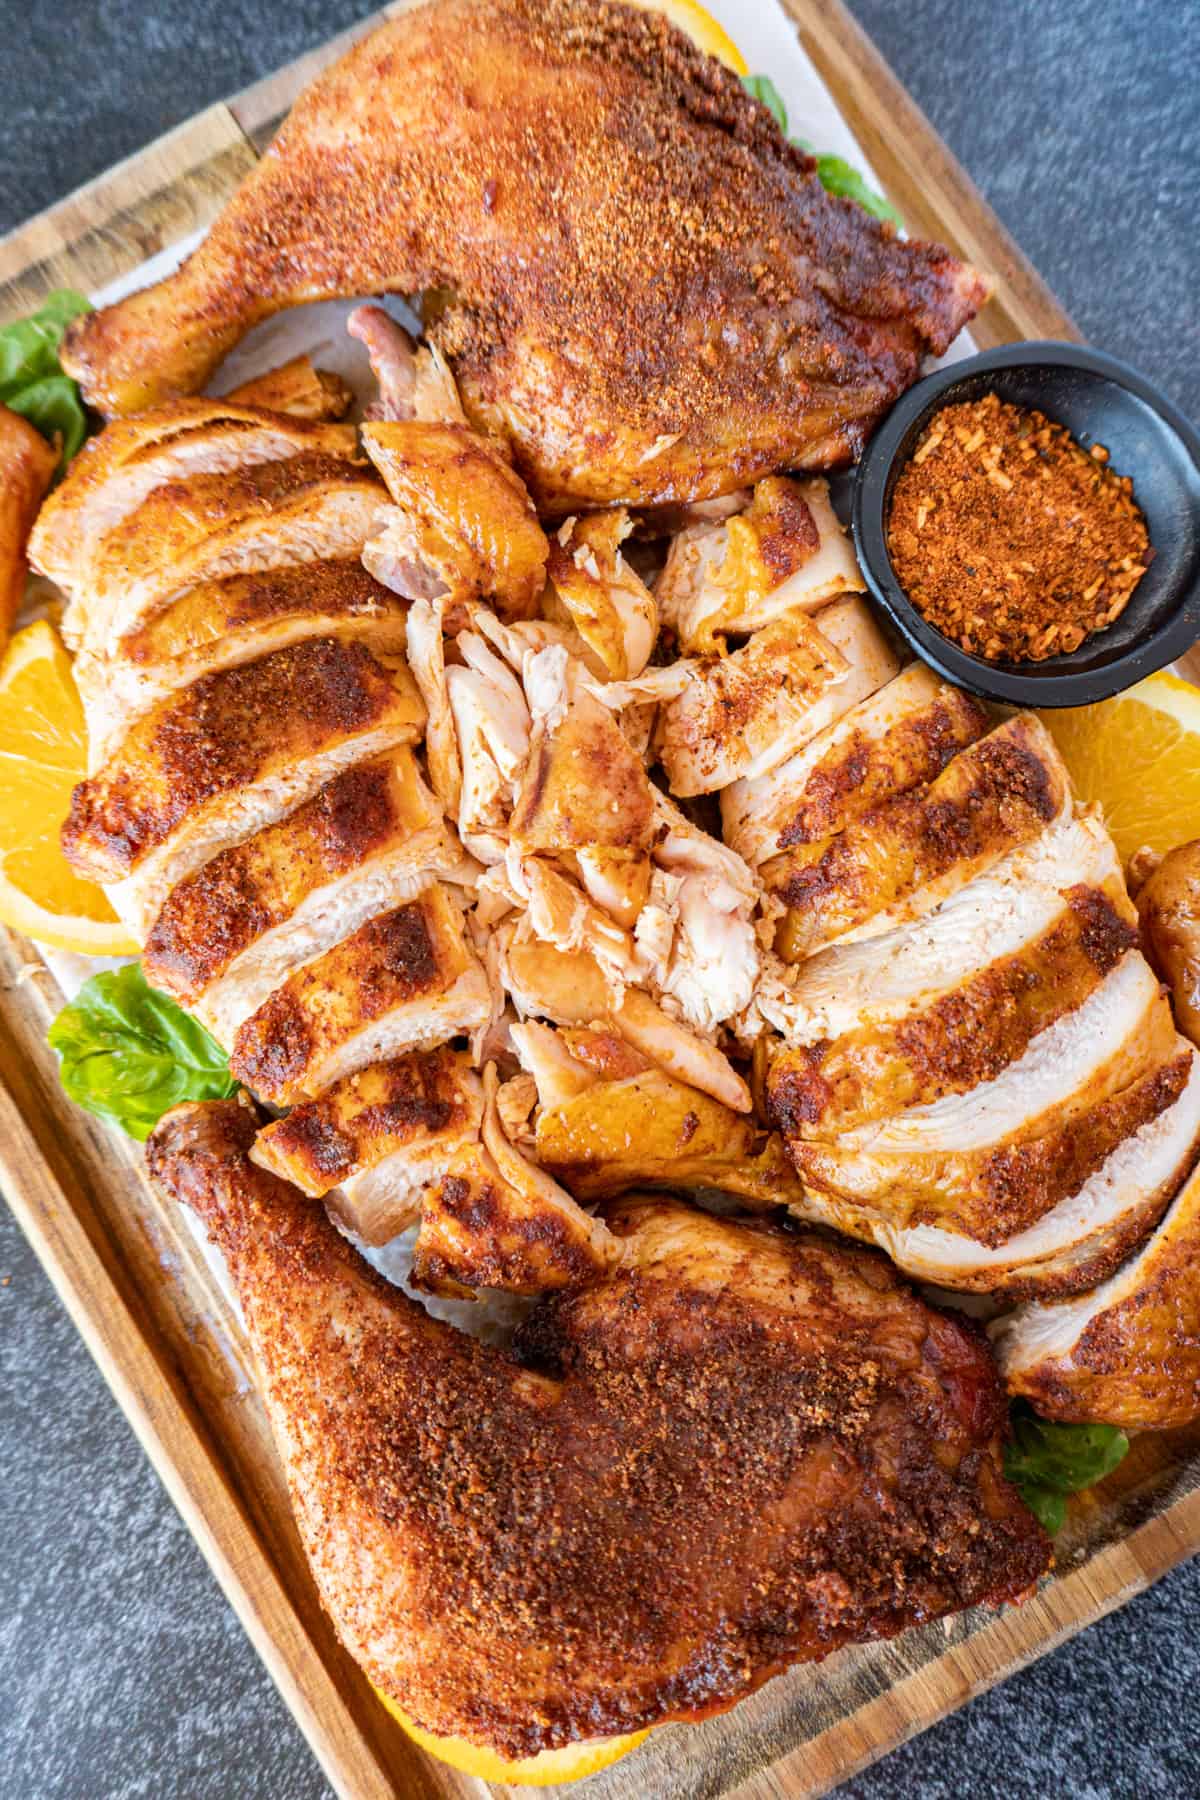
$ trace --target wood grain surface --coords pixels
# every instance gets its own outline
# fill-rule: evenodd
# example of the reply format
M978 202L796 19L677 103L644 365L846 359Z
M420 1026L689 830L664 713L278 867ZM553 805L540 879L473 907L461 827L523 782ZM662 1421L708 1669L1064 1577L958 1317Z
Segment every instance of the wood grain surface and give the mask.
M486 1785L423 1756L390 1718L335 1640L307 1571L254 1383L251 1352L217 1275L176 1209L161 1205L143 1178L140 1151L66 1102L44 1034L62 996L33 946L0 931L0 1185L85 1341L339 1795L351 1800L413 1800L530 1792ZM1140 1438L1115 1476L1076 1503L1059 1545L1059 1571L1027 1605L998 1614L982 1609L886 1644L853 1650L776 1680L730 1714L699 1726L662 1728L633 1756L574 1790L587 1800L772 1800L819 1794L1125 1600L1200 1546L1200 1430ZM384 17L380 13L226 104L212 107L0 242L0 320L23 313L58 284L95 290L210 222L265 145L295 96L323 65ZM939 237L993 276L996 291L975 330L984 346L1023 337L1076 337L1075 328L838 0L783 0L804 44L911 230Z

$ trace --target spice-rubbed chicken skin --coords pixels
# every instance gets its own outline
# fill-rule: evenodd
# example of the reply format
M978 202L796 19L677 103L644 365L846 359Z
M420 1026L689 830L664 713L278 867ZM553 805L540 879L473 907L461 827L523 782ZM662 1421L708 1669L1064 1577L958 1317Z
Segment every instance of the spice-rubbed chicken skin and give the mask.
M814 1236L714 1219L667 1200L619 1202L605 1214L622 1254L617 1268L575 1295L541 1302L506 1354L436 1321L368 1268L313 1203L247 1160L257 1123L236 1101L179 1108L160 1123L148 1151L158 1187L196 1210L229 1261L255 1348L265 1399L316 1582L343 1640L374 1682L424 1726L523 1756L569 1741L722 1710L785 1667L974 1603L1018 1599L1050 1564L1049 1542L1001 1473L1004 1399L977 1328L919 1302L876 1256Z
M766 108L659 16L604 0L439 0L382 25L314 83L204 242L177 274L70 327L62 360L100 410L122 414L198 388L250 325L285 306L334 295L439 290L444 304L431 335L453 364L470 420L508 440L541 508L565 513L574 502L663 501L722 493L780 467L824 467L852 457L888 403L917 377L923 355L944 350L988 294L982 277L936 245L900 240L854 204L825 194L811 158L786 142Z

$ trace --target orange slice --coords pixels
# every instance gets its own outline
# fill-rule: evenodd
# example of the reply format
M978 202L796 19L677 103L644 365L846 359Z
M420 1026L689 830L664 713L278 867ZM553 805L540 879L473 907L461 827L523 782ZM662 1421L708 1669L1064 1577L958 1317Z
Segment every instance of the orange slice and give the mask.
M633 0L633 3L661 12L678 28L691 38L698 48L719 60L740 77L748 74L748 67L737 46L719 23L695 0Z
M1160 853L1200 835L1200 688L1166 672L1159 672L1111 700L1083 708L1043 711L1040 716L1062 752L1080 800L1098 803L1124 860L1144 845Z
M433 1735L416 1724L397 1704L376 1688L377 1697L408 1734L425 1751L461 1771L483 1780L517 1785L548 1786L579 1780L612 1764L640 1745L650 1733L643 1731L617 1737L584 1741L516 1761L507 1761L494 1752L458 1737Z
M72 788L85 775L86 728L68 657L51 625L41 620L14 636L0 665L0 923L48 945L92 955L118 955L137 951L137 943L117 919L101 888L76 876L60 851L59 830L68 810Z

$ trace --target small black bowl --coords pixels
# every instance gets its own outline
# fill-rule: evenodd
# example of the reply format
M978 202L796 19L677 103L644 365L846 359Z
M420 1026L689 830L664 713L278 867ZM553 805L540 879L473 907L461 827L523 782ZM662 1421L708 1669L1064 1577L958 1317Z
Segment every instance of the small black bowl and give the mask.
M1200 436L1164 396L1135 370L1107 355L1077 344L1035 341L1008 345L935 372L902 397L869 442L855 474L851 525L858 559L869 588L913 649L943 677L985 698L1023 706L1062 707L1088 704L1113 696L1183 654L1200 637ZM1038 409L1067 428L1086 449L1098 441L1110 450L1112 468L1133 479L1134 497L1144 514L1155 556L1120 617L1070 653L1023 664L990 662L965 652L926 621L904 593L887 553L886 528L894 485L928 420L944 405L977 400L991 390L1013 405Z

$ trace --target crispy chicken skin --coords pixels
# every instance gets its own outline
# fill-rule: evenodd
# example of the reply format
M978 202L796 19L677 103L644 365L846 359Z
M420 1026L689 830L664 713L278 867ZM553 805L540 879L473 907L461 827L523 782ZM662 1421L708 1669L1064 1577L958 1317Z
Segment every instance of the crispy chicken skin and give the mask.
M352 406L354 397L352 390L336 373L316 368L307 355L301 355L286 363L244 383L226 395L227 399L244 405L255 406L315 423L336 421L344 418Z
M317 1586L343 1640L373 1681L431 1731L459 1734L515 1758L570 1741L719 1712L786 1667L975 1603L1018 1599L1050 1565L1050 1544L1001 1473L1004 1398L977 1328L922 1304L874 1254L765 1226L720 1221L666 1200L625 1200L606 1212L623 1256L611 1274L574 1295L541 1301L507 1354L441 1324L368 1268L311 1201L247 1160L257 1123L248 1108L228 1102L175 1109L149 1142L149 1168L160 1190L195 1209L228 1259L255 1347L263 1392Z
M1176 1015L1181 1031L1200 1047L1200 839L1171 849L1137 893L1136 902L1148 958L1171 990Z
M31 527L52 480L58 459L55 451L31 424L7 407L0 405L0 652L22 602L28 565L26 555Z
M314 82L203 244L175 276L71 326L63 361L101 411L123 414L202 387L221 358L255 322L292 303L337 295L438 290L451 295L431 330L452 362L470 418L509 440L541 510L569 511L573 502L658 502L721 493L780 467L823 467L852 457L887 404L916 378L924 354L943 351L988 295L985 280L935 244L902 241L853 204L826 195L810 158L784 140L767 109L659 16L605 0L439 0L387 22Z
M1200 1421L1200 1287L1196 1273L1200 1250L1200 1175L1197 1171L1185 1185L1158 1228L1141 1250L1091 1293L1058 1304L1032 1303L994 1323L991 1332L1010 1390L1029 1398L1043 1416L1066 1421L1111 1423L1132 1430L1163 1430Z

